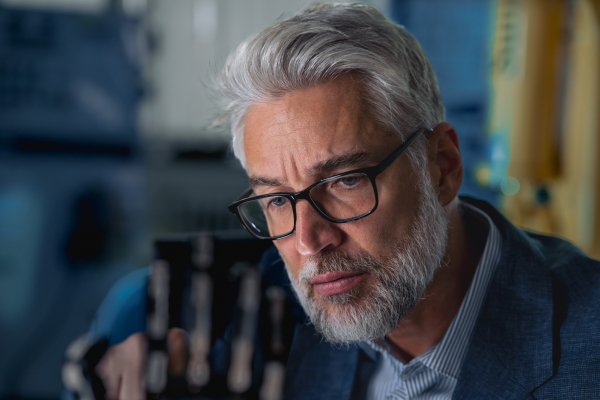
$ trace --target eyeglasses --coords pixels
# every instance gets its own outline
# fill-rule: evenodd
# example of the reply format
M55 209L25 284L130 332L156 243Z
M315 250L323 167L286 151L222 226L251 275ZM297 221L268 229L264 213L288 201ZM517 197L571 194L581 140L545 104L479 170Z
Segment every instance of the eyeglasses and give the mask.
M296 202L300 200L307 200L316 211L326 220L335 223L344 223L354 221L365 217L371 214L378 208L378 196L375 178L394 162L422 133L432 129L426 128L416 132L381 162L375 166L353 170L332 176L319 181L297 193L273 193L262 195L256 195L251 188L241 198L228 207L229 211L236 215L248 231L257 238L275 240L287 237L295 231L296 223Z

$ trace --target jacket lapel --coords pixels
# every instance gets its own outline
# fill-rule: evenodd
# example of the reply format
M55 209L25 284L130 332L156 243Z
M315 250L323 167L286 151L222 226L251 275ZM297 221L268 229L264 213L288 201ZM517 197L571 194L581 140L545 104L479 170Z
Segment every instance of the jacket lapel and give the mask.
M285 399L302 400L347 400L351 398L358 361L359 350L356 346L344 347L334 347L324 340L317 334L312 325L304 324L297 326L291 351L289 358L297 361L289 364L286 373L286 392Z
M459 399L481 398L498 399L516 399L531 398L530 394L553 377L553 300L551 271L546 265L539 244L514 227L492 207L487 203L470 199L462 199L487 212L504 236L502 256L490 286L473 334L473 337L462 368L453 397Z

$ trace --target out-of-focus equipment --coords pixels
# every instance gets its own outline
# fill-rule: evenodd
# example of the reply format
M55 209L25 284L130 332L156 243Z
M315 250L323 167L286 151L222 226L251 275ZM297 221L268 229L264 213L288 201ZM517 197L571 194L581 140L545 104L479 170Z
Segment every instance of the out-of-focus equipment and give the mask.
M459 137L463 171L463 178L458 194L486 200L497 207L500 199L500 188L480 184L477 174L482 165L487 164L489 159L489 141L487 131L487 120L490 107L489 62L496 5L496 0L396 0L388 2L390 7L390 17L396 22L404 26L417 40L427 55L435 71L445 109L445 118L455 129Z
M75 340L67 349L65 353L65 361L62 368L61 373L63 383L68 390L79 400L102 400L97 398L95 394L102 393L103 387L101 382L94 372L96 366L101 357L106 351L108 347L108 340L93 341L86 333Z
M261 255L269 244L259 240L222 238L207 234L200 234L189 239L160 241L155 244L156 255L148 285L148 309L147 330L149 341L147 368L147 392L156 395L198 395L210 398L222 398L233 395L247 399L282 399L284 370L293 334L294 324L290 302L284 288L264 282L256 265ZM175 327L184 328L189 334L190 357L185 379L168 384L166 357L166 336L168 329Z
M271 242L246 238L209 234L201 234L186 238L156 241L155 254L147 287L147 308L146 331L148 339L148 349L146 365L146 388L149 398L177 398L283 400L285 367L294 332L295 323L289 289L265 279L256 263ZM98 362L98 350L90 358L89 349L100 344L87 343L84 338L73 343L67 351L63 372L64 385L75 393L82 392L81 399L87 399L87 393L95 393L93 399L101 399L103 394L90 367ZM189 334L189 358L185 377L171 377L168 372L167 336L170 328L182 328Z
M480 174L482 184L501 188L504 195L503 208L506 215L518 226L549 234L562 236L578 245L591 256L600 258L600 17L600 0L498 0L497 5L496 28L494 40L492 113L489 129L491 137L491 165Z

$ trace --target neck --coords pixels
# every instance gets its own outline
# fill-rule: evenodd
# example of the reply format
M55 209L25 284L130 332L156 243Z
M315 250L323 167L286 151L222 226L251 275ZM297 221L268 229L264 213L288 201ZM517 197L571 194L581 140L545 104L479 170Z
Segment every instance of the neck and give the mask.
M387 340L391 347L389 352L405 364L440 342L458 312L471 283L487 240L486 225L476 218L462 213L457 198L445 207L449 218L449 231L448 244L443 266L437 271L433 280L428 287L422 300L411 312L392 332L387 335Z

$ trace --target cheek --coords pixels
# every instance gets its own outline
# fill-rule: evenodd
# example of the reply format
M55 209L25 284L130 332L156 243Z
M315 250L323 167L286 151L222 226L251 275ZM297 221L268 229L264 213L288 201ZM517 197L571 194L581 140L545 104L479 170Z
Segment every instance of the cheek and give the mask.
M291 238L285 238L273 242L274 243L285 265L293 279L297 282L299 275L301 271L301 265L302 265L300 257L295 248L293 240L288 240Z
M406 225L404 221L396 212L392 212L386 207L379 208L371 215L361 220L351 223L354 226L348 226L347 234L357 243L359 251L365 251L366 253L379 259L383 259L387 257L391 248L396 244L403 235Z
M417 182L395 178L383 180L378 182L379 202L377 210L371 215L356 223L354 235L361 244L364 249L375 255L386 254L392 246L398 245L406 235L410 234L418 208L418 192L416 188Z

